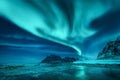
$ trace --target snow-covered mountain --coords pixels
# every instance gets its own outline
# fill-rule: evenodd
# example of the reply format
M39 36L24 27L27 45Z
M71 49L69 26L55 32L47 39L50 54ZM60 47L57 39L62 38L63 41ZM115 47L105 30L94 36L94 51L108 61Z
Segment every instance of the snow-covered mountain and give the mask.
M98 54L97 59L120 59L120 37L119 35L115 41L112 41L108 42L101 52Z

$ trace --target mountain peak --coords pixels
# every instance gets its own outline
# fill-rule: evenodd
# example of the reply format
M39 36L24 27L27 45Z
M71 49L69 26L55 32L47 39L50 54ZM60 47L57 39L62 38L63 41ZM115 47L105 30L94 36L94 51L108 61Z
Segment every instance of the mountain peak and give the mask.
M102 51L98 54L97 59L112 59L110 58L115 59L119 57L120 57L120 37L119 35L115 41L111 41L106 44Z

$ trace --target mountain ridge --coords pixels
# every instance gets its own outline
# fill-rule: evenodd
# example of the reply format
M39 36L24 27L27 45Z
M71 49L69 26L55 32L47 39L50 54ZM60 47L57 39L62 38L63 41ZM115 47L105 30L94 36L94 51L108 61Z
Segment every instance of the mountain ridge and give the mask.
M120 36L118 36L116 40L108 42L100 53L98 54L97 59L120 59Z

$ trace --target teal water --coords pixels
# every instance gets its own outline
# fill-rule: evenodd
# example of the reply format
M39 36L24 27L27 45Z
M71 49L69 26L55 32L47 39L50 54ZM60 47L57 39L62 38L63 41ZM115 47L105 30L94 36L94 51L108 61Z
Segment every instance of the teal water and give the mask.
M15 68L15 64L13 68L13 66L2 66L1 64L0 71L0 80L119 80L120 78L120 68L108 67L107 68L103 67L95 67L75 65L68 63L70 64L55 64L51 65L47 64L33 65L17 66Z

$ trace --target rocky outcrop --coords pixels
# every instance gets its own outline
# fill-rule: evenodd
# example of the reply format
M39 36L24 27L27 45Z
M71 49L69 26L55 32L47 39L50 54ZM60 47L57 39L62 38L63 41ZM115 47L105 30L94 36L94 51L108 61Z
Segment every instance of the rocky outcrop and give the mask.
M102 52L99 53L97 57L97 59L120 59L120 35L115 41L111 41L107 43L105 47L103 48Z
M54 55L50 55L48 56L44 59L40 62L42 63L61 63L62 62L62 58L60 56Z
M62 62L73 62L78 60L76 58L68 57L64 57L62 60Z
M60 56L56 55L50 55L46 57L44 57L46 58L42 60L41 63L60 63L73 62L78 60L78 59L71 57L67 57L61 58Z

